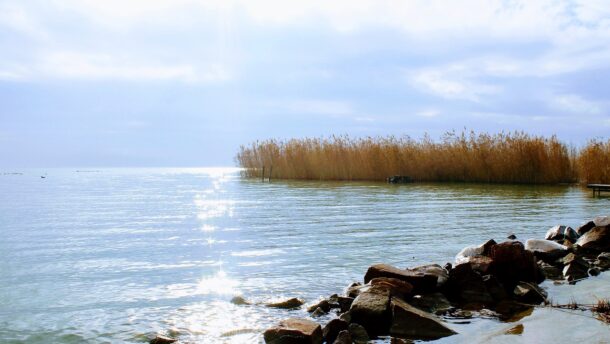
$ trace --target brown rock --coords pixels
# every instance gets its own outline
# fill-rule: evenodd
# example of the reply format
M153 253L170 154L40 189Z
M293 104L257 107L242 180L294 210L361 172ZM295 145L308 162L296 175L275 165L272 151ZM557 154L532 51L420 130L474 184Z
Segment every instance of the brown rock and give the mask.
M348 327L349 332L352 339L353 343L360 344L367 344L369 340L369 338L368 334L366 330L362 325L355 323L351 323Z
M352 338L350 333L348 330L344 330L344 331L339 332L334 342L331 343L335 344L352 344ZM332 342L328 342L326 343L330 343Z
M343 313L348 311L349 310L354 299L354 298L349 297L345 297L339 296L337 299L337 303L339 304L340 312Z
M367 290L360 293L353 302L350 309L351 319L352 323L357 323L363 326L366 330L368 334L374 336L386 334L390 326L391 314L389 306L390 304L390 291L386 288L377 286L373 286Z
M315 311L318 308L322 309L325 313L328 313L330 311L331 307L330 302L329 304L328 300L322 300L312 305L307 308L307 311L311 313Z
M576 233L581 236L583 235L591 229L595 227L596 226L594 221L590 221L586 223L577 228Z
M169 344L173 343L177 341L177 339L172 338L160 335L157 335L157 336L148 342L151 344Z
M392 314L392 325L390 329L390 335L395 337L415 339L435 339L450 336L457 333L447 327L433 315L422 311L397 298L393 298L391 302Z
M444 268L437 264L428 264L430 265L425 265L407 269L411 271L424 273L426 275L431 275L436 277L437 283L437 288L441 288L448 280L448 271Z
M546 240L550 240L563 242L566 239L572 242L575 242L579 236L575 230L568 226L557 225L549 229L546 234L545 237Z
M389 290L392 296L397 296L403 298L409 298L414 287L409 283L395 278L381 277L371 279L370 284L373 286L385 287Z
M515 241L499 243L491 248L491 257L493 261L489 268L489 272L494 275L507 290L512 290L519 281L540 283L544 280L544 276L539 270L532 252L526 250L521 242Z
M424 293L434 292L437 284L437 277L433 275L414 271L401 269L385 264L377 264L368 268L368 269L364 277L364 282L367 283L374 278L381 277L395 278L411 284L413 287L413 293L419 294Z
M323 341L322 331L320 325L310 320L294 318L290 318L282 321L276 326L269 329L264 332L264 337L265 343L272 344L321 344Z
M482 275L485 275L489 273L489 268L493 261L490 257L484 256L472 256L474 257L469 257L465 259L465 262L469 264L472 268L474 270L478 272Z
M542 289L533 283L521 282L515 287L513 293L516 300L520 302L528 304L537 305L545 301L548 295L547 292Z
M268 307L275 308L290 309L297 308L301 307L304 303L304 301L300 299L296 298L291 298L286 300L274 303L267 304L266 306Z
M425 312L439 314L443 314L452 309L452 305L443 293L437 292L435 293L414 296L410 301L409 299L409 304Z
M610 251L610 225L602 227L598 226L591 229L578 239L577 243L575 244L589 251L602 252L606 252Z
M345 331L348 330L348 323L340 319L332 319L323 329L323 336L326 343L333 343L341 331Z
M449 275L449 280L446 287L446 293L449 298L463 305L471 303L477 303L488 304L493 303L493 299L487 289L481 275L477 272L473 270L470 264L464 263L456 266L452 269Z

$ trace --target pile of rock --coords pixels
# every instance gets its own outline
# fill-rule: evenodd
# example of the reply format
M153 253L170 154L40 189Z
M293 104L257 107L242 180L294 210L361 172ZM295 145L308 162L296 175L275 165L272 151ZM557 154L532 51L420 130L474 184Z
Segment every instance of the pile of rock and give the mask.
M565 226L557 226L550 229L544 240L531 239L524 244L516 240L510 240L500 243L491 240L481 245L465 248L456 256L455 267L448 263L444 267L434 264L404 269L384 264L377 264L369 267L364 277L364 284L356 283L349 286L343 296L334 295L309 307L308 311L315 317L336 310L340 317L330 321L324 328L310 319L288 319L264 332L265 343L366 343L369 337L388 336L397 338L430 340L450 336L456 333L438 316L454 314L457 310L487 310L500 318L508 319L537 305L546 301L547 293L537 285L545 279L563 279L573 282L610 268L610 218L599 217L575 230Z

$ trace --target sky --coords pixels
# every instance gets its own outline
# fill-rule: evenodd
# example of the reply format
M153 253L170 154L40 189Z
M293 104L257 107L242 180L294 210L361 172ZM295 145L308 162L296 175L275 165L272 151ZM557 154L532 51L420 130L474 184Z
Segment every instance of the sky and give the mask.
M209 166L232 166L240 145L267 138L320 137L343 133L351 136L406 135L420 139L426 132L435 138L450 130L488 132L522 130L535 135L557 135L562 141L579 147L592 138L608 139L610 131L610 1L492 0L436 1L342 0L325 1L253 0L99 0L0 0L0 167Z

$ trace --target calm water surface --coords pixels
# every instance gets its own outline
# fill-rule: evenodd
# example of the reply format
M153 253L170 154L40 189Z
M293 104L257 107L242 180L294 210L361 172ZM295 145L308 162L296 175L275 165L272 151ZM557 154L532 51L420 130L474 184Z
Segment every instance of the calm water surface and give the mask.
M503 240L510 232L522 239L543 237L545 230L556 224L578 225L584 220L610 212L610 198L592 198L589 191L576 187L495 186L440 184L387 185L377 183L265 182L240 179L236 169L105 169L92 172L50 169L46 170L22 170L23 175L0 175L0 343L105 343L144 342L155 333L170 334L187 343L256 343L262 341L261 331L288 316L307 316L305 311L272 310L261 306L235 306L228 301L235 295L242 295L254 303L299 296L309 302L340 291L352 281L360 280L370 264L384 262L404 267L433 262L444 264L452 259L461 248L490 239ZM516 323L504 323L490 319L475 319L469 324L448 323L460 334L443 342L606 342L610 337L610 327L592 318L590 313L540 309ZM606 273L574 286L545 284L554 300L592 302L598 297L610 297L610 276ZM525 325L522 336L502 335L503 331L518 324Z

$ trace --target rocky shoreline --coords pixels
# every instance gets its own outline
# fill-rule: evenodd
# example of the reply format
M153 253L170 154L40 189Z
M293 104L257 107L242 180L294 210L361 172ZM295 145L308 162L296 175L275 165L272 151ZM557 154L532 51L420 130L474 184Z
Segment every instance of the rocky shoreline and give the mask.
M600 216L575 229L560 225L548 230L544 239L531 239L523 243L512 234L508 240L500 243L490 240L478 246L466 247L457 255L454 264L448 263L443 266L433 264L403 269L385 264L377 264L369 267L363 279L363 283L356 282L347 287L343 295L334 294L307 307L312 318L289 318L264 332L264 341L269 344L296 343L365 343L371 338L390 336L392 343L405 343L411 340L432 340L454 335L455 331L445 325L440 316L451 316L458 317L465 312L477 311L502 320L517 319L531 314L533 307L549 303L546 291L538 285L546 279L573 284L590 276L594 276L610 268L610 217ZM270 307L291 309L303 307L304 301L294 298L266 306ZM322 327L313 319L333 311L338 315ZM237 298L232 301L237 304L247 302L243 299Z

